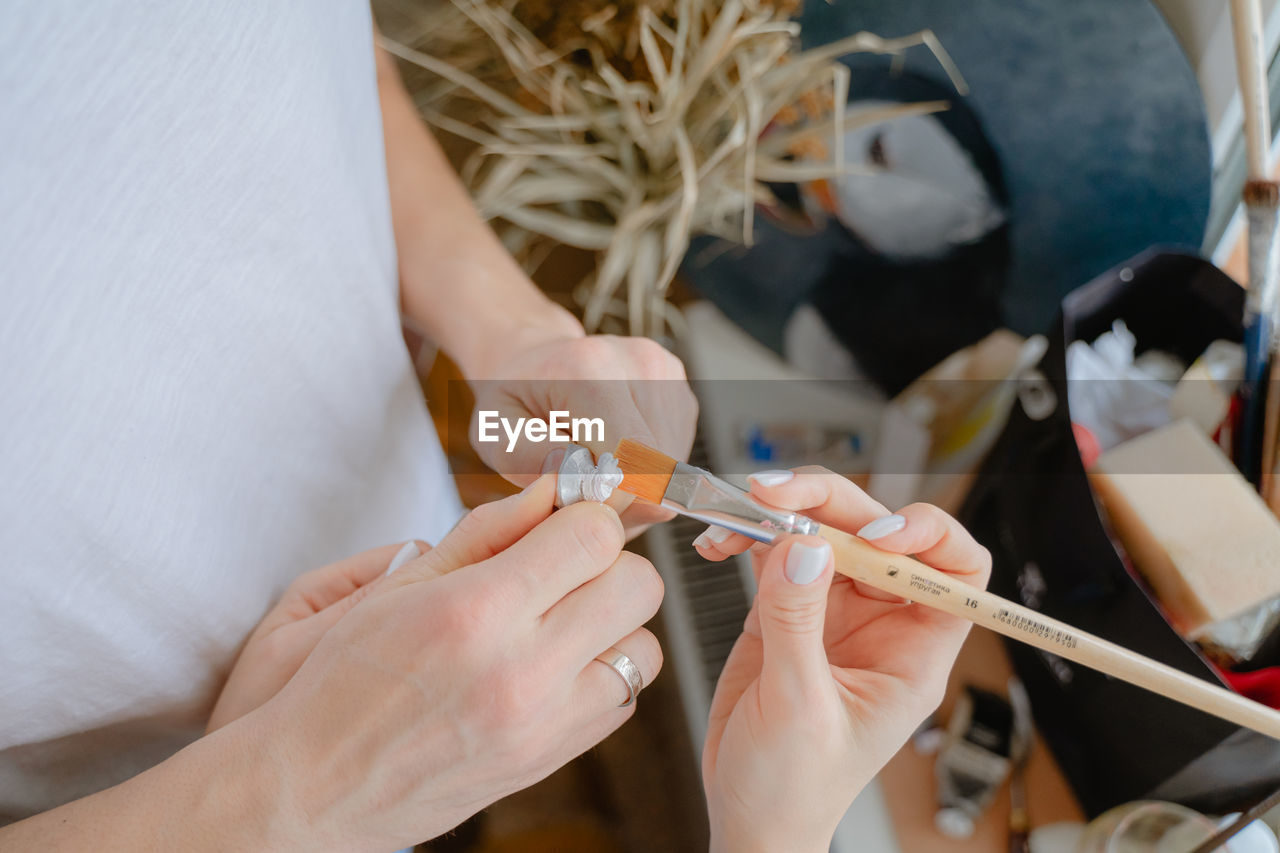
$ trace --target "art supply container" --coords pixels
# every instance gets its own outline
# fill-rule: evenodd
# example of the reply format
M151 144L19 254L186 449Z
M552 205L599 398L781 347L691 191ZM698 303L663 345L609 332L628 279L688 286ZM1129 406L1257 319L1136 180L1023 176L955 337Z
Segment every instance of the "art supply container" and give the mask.
M1076 853L1186 853L1214 835L1218 828L1213 821L1197 812L1177 804L1157 801L1138 801L1116 807L1104 813L1089 824L1080 839ZM1242 848L1238 849L1228 843L1218 850L1224 853L1241 853Z

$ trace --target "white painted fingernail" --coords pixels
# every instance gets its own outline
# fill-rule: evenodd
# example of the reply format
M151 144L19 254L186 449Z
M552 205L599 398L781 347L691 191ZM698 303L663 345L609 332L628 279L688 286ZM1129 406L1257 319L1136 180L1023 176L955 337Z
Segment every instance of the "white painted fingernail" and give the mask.
M717 525L711 525L694 540L693 546L705 548L723 543L732 535L732 531Z
M784 573L788 580L794 584L803 585L811 583L821 575L831 556L831 546L826 543L815 547L796 542L791 548L787 555L784 567Z
M716 544L720 544L726 541L732 534L730 530L718 525L710 525L702 535L706 537L712 542Z
M875 540L900 531L907 525L907 520L899 514L891 514L875 520L863 526L855 535L865 540Z
M390 563L385 574L389 575L405 564L421 555L421 552L415 540L410 540L399 550Z
M772 469L753 473L749 475L749 479L754 481L763 486L770 487L780 485L789 481L794 478L794 472L790 470L778 469Z

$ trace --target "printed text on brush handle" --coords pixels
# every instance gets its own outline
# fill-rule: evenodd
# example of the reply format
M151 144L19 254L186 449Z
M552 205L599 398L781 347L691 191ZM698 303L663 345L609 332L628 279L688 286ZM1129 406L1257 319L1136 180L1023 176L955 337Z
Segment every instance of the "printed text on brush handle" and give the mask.
M881 551L874 546L836 529L823 527L820 533L836 547L836 570L852 578L925 605L934 607L1018 638L1021 633L1033 644L1053 643L1065 649L1077 648L1078 640L1067 626L1051 625L1032 611L987 592L954 580L944 573L907 556ZM1002 631L994 622L1006 628Z
M956 607L973 612L956 614L975 620L982 618L993 619L1015 631L1053 643L1065 649L1073 649L1079 646L1078 639L1071 632L1044 622L1000 599L995 602L985 602L988 606L984 608L982 598L988 597L972 587L959 592L947 581L923 574L909 565L904 558L887 562L882 567L872 566L866 576L856 575L856 579L872 581L876 569L882 570L884 577L891 580L895 589L901 589L905 582L907 591L902 593L904 597L915 599L921 596L930 596L947 601L953 605L945 609L954 611Z
M863 580L877 587L923 603L933 603L928 599L936 599L940 609L993 628L987 620L995 620L1011 630L1002 632L1016 638L1023 634L1066 649L1079 647L1079 641L1071 631L1055 625L1049 625L1001 598L989 602L989 593L951 581L934 568L925 574L917 568L923 565L910 558L886 554L886 559L881 566L859 561L859 565L843 572L856 580ZM837 563L836 570L841 571L842 567Z
M840 573L881 590L951 614L998 633L1234 723L1280 739L1280 712L1264 705L1048 617L989 592L966 585L910 557L883 551L845 532L824 526L819 533L833 546L836 568Z

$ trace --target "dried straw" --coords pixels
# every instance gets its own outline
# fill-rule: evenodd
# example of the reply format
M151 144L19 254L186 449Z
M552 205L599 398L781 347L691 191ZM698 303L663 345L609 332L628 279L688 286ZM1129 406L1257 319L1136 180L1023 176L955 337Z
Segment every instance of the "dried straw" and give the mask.
M766 182L797 182L830 178L848 171L843 158L843 131L856 125L945 108L944 102L902 105L847 116L844 109L850 72L837 58L856 51L898 55L914 45L928 46L960 92L966 88L956 68L930 30L889 40L864 32L805 52L796 52L799 25L790 19L796 3L761 0L623 0L603 5L594 0L382 0L378 17L396 21L396 39L381 38L382 47L423 72L413 83L422 116L435 127L475 146L461 172L483 217L491 222L531 273L556 243L598 252L597 268L576 290L586 326L661 337L675 317L665 297L693 234L708 234L751 245L755 205L774 202Z

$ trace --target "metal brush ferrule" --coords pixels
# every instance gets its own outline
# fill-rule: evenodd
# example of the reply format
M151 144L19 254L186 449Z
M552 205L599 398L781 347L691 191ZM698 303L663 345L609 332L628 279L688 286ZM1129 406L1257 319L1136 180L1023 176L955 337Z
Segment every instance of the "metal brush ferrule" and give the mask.
M663 506L689 517L725 528L759 542L770 543L783 534L817 535L819 525L815 521L797 513L771 509L756 503L746 492L702 469L683 463L678 463L663 497Z

